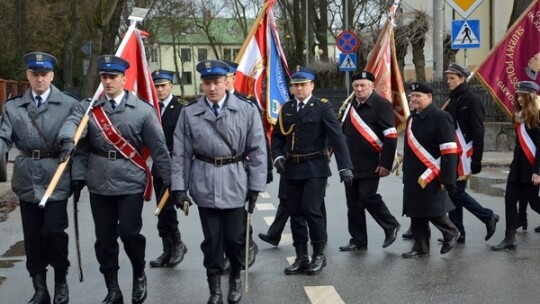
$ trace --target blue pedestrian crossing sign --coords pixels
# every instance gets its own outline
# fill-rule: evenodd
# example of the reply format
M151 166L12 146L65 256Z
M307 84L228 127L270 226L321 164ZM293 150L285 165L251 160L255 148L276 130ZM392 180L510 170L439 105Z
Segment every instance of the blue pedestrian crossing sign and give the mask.
M451 45L452 49L457 49L480 48L480 20L452 20L452 36Z
M342 71L356 71L357 67L356 68L357 58L357 54L355 53L340 53L339 56L339 70Z

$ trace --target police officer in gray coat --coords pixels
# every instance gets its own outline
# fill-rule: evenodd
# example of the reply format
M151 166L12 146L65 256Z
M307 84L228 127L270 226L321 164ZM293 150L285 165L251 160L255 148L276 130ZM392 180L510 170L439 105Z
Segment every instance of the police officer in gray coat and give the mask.
M15 97L6 102L3 116L0 121L0 155L5 155L14 144L21 154L16 157L12 179L12 188L19 199L27 260L26 266L34 284L35 294L29 303L50 303L50 297L46 284L47 265L51 265L55 272L55 286L54 303L69 303L66 275L70 264L68 258L68 236L65 230L68 226L67 208L67 198L71 196L70 173L63 175L44 209L37 208L39 203L58 166L58 158L62 148L57 142L58 132L63 122L72 112L78 104L77 100L61 92L52 84L56 59L50 54L34 51L23 56L27 68L26 75L31 87L23 95Z
M104 275L108 293L103 303L123 303L123 297L118 285L117 279L119 246L117 240L119 236L124 244L124 249L131 262L133 269L133 280L132 303L143 303L147 295L145 269L145 256L146 238L140 233L142 226L143 192L145 199L149 200L151 195L150 169L136 162L142 152L143 146L146 146L163 181L164 189L170 185L170 159L163 131L154 108L149 104L139 99L132 93L123 88L126 80L125 72L129 65L123 58L110 55L98 56L98 66L105 95L96 101L82 141L82 147L87 147L85 155L88 166L83 170L73 173L73 180L85 180L90 194L90 204L95 225L96 241L95 246L96 256L100 266L100 270ZM60 141L71 139L89 105L88 100L81 103L67 120L61 130L59 136ZM116 147L110 137L116 131L124 139L117 142L128 142ZM149 188L150 193L144 191Z
M223 249L231 262L231 271L229 277L228 303L238 303L242 296L240 275L245 241L244 236L246 227L245 208L247 202L248 212L252 212L259 192L264 191L267 177L267 156L263 126L257 110L250 102L238 98L227 91L227 75L229 68L227 64L217 59L198 62L197 69L200 73L204 95L184 108L180 116L174 135L174 144L172 170L172 186L173 200L176 205L182 205L184 201L190 201L189 194L198 206L204 237L201 247L204 255L203 263L206 270L210 292L208 303L223 303L221 288L220 274L223 270Z

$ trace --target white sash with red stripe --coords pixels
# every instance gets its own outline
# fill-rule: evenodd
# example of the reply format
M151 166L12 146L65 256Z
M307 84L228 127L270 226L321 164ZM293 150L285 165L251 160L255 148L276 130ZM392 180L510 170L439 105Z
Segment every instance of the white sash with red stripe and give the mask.
M407 143L413 152L416 156L427 168L422 175L418 178L418 182L423 189L436 177L440 176L440 165L441 157L435 159L418 141L415 137L411 129L413 119L410 119L407 128ZM449 142L438 145L442 155L449 154L457 152L457 146L455 142Z
M536 152L536 147L533 141L530 137L528 133L526 132L525 123L518 123L516 126L516 132L520 145L526 156L528 160L531 165L534 165L534 163Z
M372 129L364 122L360 116L356 111L353 106L350 106L350 110L349 113L351 118L351 122L355 129L360 133L362 137L366 139L375 150L380 153L382 151L383 143L378 137ZM397 138L397 129L392 127L387 129L383 131L383 136L391 138Z
M459 123L456 130L456 139L458 155L458 169L457 167L458 175L458 180L465 180L469 178L471 174L471 166L473 150L472 141L467 143L459 125Z
M145 171L147 178L144 194L144 198L147 202L151 200L152 190L152 176L145 160L129 142L124 138L120 134L114 127L108 116L106 114L101 106L98 106L93 109L93 119L99 127L107 142L114 146L118 152L120 152L125 158L130 160L136 166Z

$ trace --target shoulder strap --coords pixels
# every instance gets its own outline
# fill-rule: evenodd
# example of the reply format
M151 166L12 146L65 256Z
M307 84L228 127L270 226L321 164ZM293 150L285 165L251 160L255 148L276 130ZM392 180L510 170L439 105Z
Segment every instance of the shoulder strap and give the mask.
M217 133L219 137L220 137L230 150L232 154L232 156L236 156L236 151L232 146L226 137L216 125L216 124L215 120L214 122L210 122L210 124L212 127Z
M52 145L47 139L43 131L35 119L36 118L32 116L28 110L27 112L28 116L30 119L32 123L37 130L40 135L47 146L51 152L54 152L55 150L55 145Z

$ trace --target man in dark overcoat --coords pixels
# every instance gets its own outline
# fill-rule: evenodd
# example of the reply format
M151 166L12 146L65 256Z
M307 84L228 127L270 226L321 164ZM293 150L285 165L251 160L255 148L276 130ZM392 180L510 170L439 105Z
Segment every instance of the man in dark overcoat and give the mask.
M447 213L454 208L447 194L455 189L457 158L457 148L452 117L432 103L432 88L422 83L412 83L410 87L410 102L417 113L410 116L407 122L407 128L405 136L403 172L403 213L411 218L411 229L415 243L411 251L401 254L405 258L423 257L429 255L429 221L433 224L442 232L444 239L441 254L446 253L452 249L456 243L459 236L459 231L449 219Z
M400 225L396 218L391 214L383 200L381 195L377 193L380 178L390 174L397 147L397 131L395 127L394 111L390 102L375 92L373 85L375 78L373 74L365 70L351 77L354 95L342 120L343 131L347 139L348 147L353 164L354 181L352 187L346 187L348 228L351 236L349 244L338 248L342 251L353 251L366 249L368 245L365 213L366 209L378 224L382 227L386 237L383 243L383 248L387 247L395 241Z

